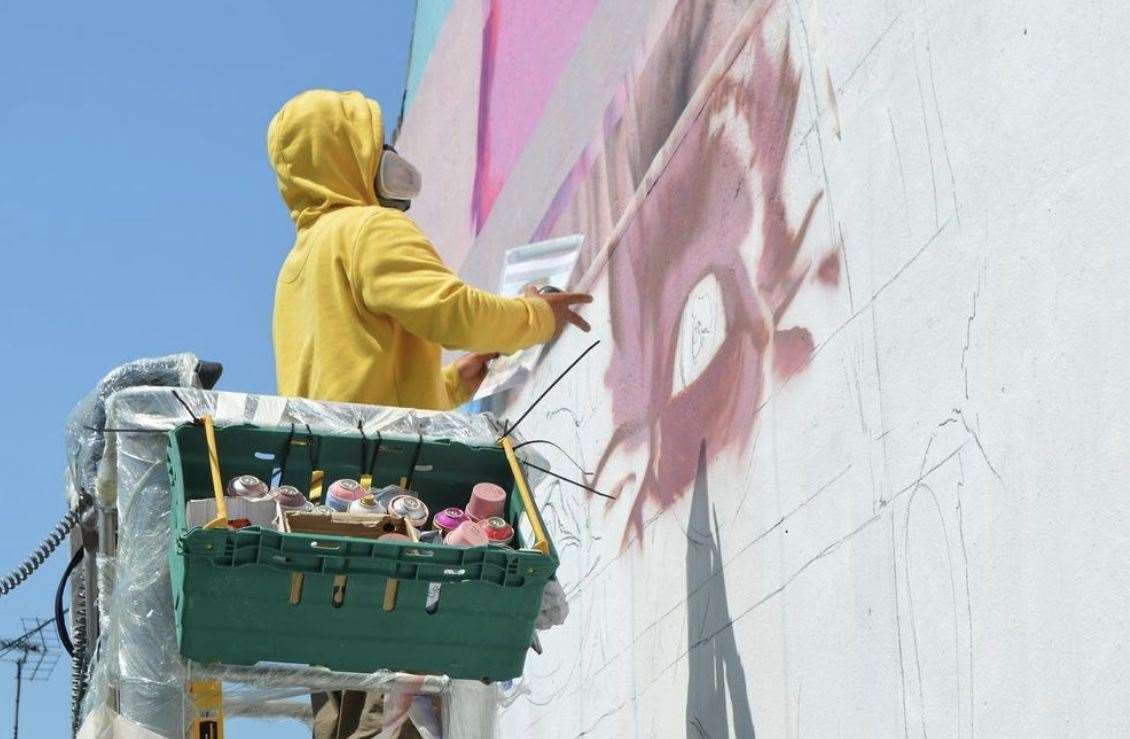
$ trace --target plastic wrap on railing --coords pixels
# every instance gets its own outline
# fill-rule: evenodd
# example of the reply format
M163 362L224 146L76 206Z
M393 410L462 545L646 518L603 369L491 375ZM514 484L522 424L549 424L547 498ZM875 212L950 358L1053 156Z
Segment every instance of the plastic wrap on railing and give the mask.
M312 709L309 689L299 687L295 688L267 688L228 683L223 688L223 704L225 715L231 717L235 716L271 720L289 719L309 723L312 718Z
M244 699L240 697L233 699L225 691L223 707L226 718L253 718L260 721L268 720L275 720L298 721L309 724L313 717L312 706L309 696L304 696L300 699L284 700L270 700L264 701L254 698Z
M200 386L195 372L199 362L196 356L190 353L180 353L157 358L139 359L119 366L106 375L90 393L75 406L66 423L65 444L70 468L68 472L68 495L73 506L75 493L79 487L94 495L99 464L104 454L107 436L99 430L106 427L106 402L113 394L126 388L144 386L162 387Z
M371 673L336 672L323 668L285 665L261 665L253 667L230 665L201 665L189 662L189 671L192 679L212 679L244 684L264 688L303 688L310 692L345 689L372 692L401 691L415 694L436 695L444 693L452 681L445 676L419 675L381 670Z
M379 671L369 674L331 672L320 668L261 666L255 668L185 664L177 648L168 558L170 535L170 490L166 465L167 435L162 433L108 433L97 467L98 486L108 488L102 502L112 501L118 512L117 556L98 558L102 628L85 712L94 711L116 691L122 717L159 734L172 737L184 734L185 681L206 676L221 679L229 686L241 685L232 696L242 710L255 714L255 691L283 691L264 695L259 715L287 716L297 711L297 695L316 690L347 689L385 692L415 724L429 722L431 699L416 702L413 697L442 695L463 683L438 676L421 676ZM359 421L365 433L419 434L487 446L496 441L500 427L492 417L331 403L180 388L131 388L114 393L105 404L104 427L166 431L205 414L211 414L219 427L241 424L280 427L309 425L314 433L356 434ZM493 704L473 710L476 721L493 717ZM457 735L484 736L478 723ZM524 449L520 454L543 466L546 461ZM534 486L539 478L529 475Z

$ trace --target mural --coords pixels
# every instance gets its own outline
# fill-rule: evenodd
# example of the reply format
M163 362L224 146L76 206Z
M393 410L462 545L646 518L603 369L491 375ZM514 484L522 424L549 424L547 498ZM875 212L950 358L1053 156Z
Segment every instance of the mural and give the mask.
M490 0L483 28L475 180L472 202L472 218L478 229L485 222L501 187L543 111L547 97L573 51L580 35L596 4L596 0L544 0L538 3L525 3L502 0Z
M648 445L650 452L633 508L632 525L639 529L646 503L666 507L687 491L695 473L698 444L704 440L711 453L732 444L744 452L753 432L755 415L763 398L764 360L771 355L777 377L787 377L803 368L812 349L812 336L804 327L785 325L787 310L810 272L810 264L798 258L821 193L814 194L799 219L790 220L782 189L800 82L787 45L776 53L766 48L760 23L753 29L754 67L749 79L724 78L619 243L608 267L612 335L625 360L611 365L604 381L611 395L616 429L596 468L598 481L609 457L627 446ZM704 370L678 393L674 388L679 331L691 292L706 279L717 281L726 334ZM742 249L760 251L755 280L747 273ZM554 229L562 233L583 230L584 224L567 218ZM745 152L740 152L728 141L743 136ZM834 253L824 259L833 266L839 264Z
M495 399L493 410L513 419L594 339L602 342L528 418L523 431L561 446L547 449L556 469L618 496L612 503L552 479L535 492L561 556L559 576L572 606L568 622L541 635L544 651L502 695L503 735L550 737L1119 733L1130 728L1111 708L1130 698L1128 681L1086 677L1103 654L1061 613L1080 611L1113 628L1122 609L1080 605L1077 577L1106 593L1120 576L1103 566L1079 576L1064 552L1080 553L1050 521L1080 523L1087 517L1056 494L1080 469L1062 455L1033 454L1030 426L1051 438L1045 404L1067 418L1079 409L1056 383L1035 380L1058 308L1075 298L1040 296L1038 282L1071 279L1073 261L1062 249L1048 251L1061 268L1040 278L1027 240L1003 250L1000 223L1020 212L1067 240L1103 221L1045 215L1079 211L1032 205L1032 183L1007 175L1031 148L1073 147L1074 137L1015 132L1024 102L1000 93L997 66L969 64L1004 48L1020 18L1014 12L825 0L603 0L565 1L476 0L438 6L418 24L401 140L429 183L413 212L449 263L470 282L493 289L506 248L581 232L586 240L571 283L594 294L591 337L568 332L545 352L526 387ZM1000 113L999 126L1026 143L995 142L1009 157L985 153L983 118ZM1111 289L1103 299L1130 312L1130 299ZM1130 510L1105 496L1105 505L1126 520ZM1038 69L1036 49L1013 53ZM1052 13L1051 0L1037 0L1031 13ZM1048 78L1050 100L1067 92Z

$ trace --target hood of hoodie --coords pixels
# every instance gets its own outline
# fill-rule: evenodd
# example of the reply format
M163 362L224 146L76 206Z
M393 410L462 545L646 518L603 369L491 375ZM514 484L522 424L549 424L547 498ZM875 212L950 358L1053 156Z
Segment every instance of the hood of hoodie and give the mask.
M383 148L384 134L379 104L358 92L340 92L325 90L312 90L300 94L288 101L273 118L269 126L267 140L269 158L276 175L279 190L298 231L308 228L324 214L342 207L378 205L374 182Z

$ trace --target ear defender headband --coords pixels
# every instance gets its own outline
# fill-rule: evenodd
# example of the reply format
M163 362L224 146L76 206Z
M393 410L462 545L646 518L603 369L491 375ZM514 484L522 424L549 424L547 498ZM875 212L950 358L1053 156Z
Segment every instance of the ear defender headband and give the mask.
M422 181L421 174L412 164L398 154L391 145L384 144L376 180L376 194L383 205L401 210L408 210L411 200L420 193Z

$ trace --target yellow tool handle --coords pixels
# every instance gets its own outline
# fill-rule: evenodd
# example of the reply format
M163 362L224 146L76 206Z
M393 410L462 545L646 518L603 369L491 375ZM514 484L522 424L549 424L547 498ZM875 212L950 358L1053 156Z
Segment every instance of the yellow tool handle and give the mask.
M517 485L522 503L533 530L535 540L533 548L545 555L549 554L548 538L545 532L541 517L527 484L511 442L509 438L503 437L500 442L508 460Z
M386 586L383 603L383 610L387 612L395 609L398 589L398 580L390 578L386 581Z
M218 455L218 451L215 434L214 421L212 415L205 415L202 420L204 427L214 493L216 504L217 517L207 524L206 528L226 528L228 524L228 518Z
M310 502L320 501L322 497L324 478L324 471L320 469L316 469L311 471L311 477L308 498Z

